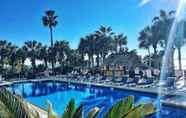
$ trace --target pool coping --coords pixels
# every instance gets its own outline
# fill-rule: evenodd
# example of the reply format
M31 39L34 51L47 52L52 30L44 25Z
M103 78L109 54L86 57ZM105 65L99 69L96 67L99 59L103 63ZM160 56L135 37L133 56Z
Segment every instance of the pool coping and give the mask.
M117 89L122 90L135 91L133 92L144 93L158 95L158 93L157 89L142 88L136 87L121 86L111 85L107 85L103 83L104 84L89 82L78 81L66 80L62 79L62 77L60 78L54 77L50 77L46 79L37 79L21 80L12 80L8 82L1 84L0 83L0 87L3 86L12 85L10 84L25 82L31 82L48 81L56 81L68 83L85 85L91 86L102 87ZM180 101L172 100L161 100L161 102L163 105L175 107L180 108L186 109L186 104L180 104ZM164 91L161 93L165 95L178 96L176 95L180 96L184 96L180 93L181 94L177 93L176 93L173 91L168 93ZM186 100L185 101L186 103Z

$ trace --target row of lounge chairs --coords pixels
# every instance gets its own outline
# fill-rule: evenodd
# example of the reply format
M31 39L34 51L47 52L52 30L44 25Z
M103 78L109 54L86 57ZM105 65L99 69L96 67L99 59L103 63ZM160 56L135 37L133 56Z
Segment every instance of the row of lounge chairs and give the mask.
M70 75L72 74L69 75L65 77L67 81L75 81L79 82L92 83L100 84L111 85L128 86L135 86L144 87L148 87L152 86L155 82L155 80L151 78L145 79L143 79L139 76L135 76L134 78L130 78L128 75L121 77L113 77L109 76L109 77L99 75L91 76L81 76L77 74L78 75Z
M185 78L185 75L181 73L183 72L177 71L175 71L175 77L168 77L168 78L164 80L160 80L159 77L160 72L158 70L154 70L153 74L150 72L153 72L148 70L145 72L144 73L149 76L145 77L142 77L138 74L132 77L129 77L129 75L121 76L123 77L103 76L99 75L99 74L94 76L88 75L80 76L79 74L67 76L67 78L73 81L84 82L94 83L105 84L109 84L123 86L128 86L143 87L160 87L168 89L172 89L176 88L177 80L180 78ZM154 72L156 76L153 76Z

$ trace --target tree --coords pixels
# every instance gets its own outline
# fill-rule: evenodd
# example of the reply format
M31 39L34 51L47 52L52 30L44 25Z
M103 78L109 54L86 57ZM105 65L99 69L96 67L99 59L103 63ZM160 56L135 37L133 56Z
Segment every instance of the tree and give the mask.
M33 41L29 41L25 42L25 45L24 45L26 49L28 52L27 51L28 57L28 59L29 57L32 65L33 73L34 75L36 71L36 59L38 59L38 55L41 48L42 44L34 40Z
M69 63L69 66L73 67L85 65L84 64L82 61L82 59L81 55L78 50L72 49L70 49L70 53L67 54L67 60L66 58L68 65Z
M127 36L125 36L122 34L117 34L119 35L115 35L114 37L114 41L115 45L114 43L115 47L115 50L118 54L118 52L122 52L122 47L123 45L127 45ZM119 51L118 49L119 47Z
M96 31L94 35L95 35L96 39L96 50L97 60L96 58L98 67L99 65L99 57L100 55L104 63L104 61L106 56L111 49L112 51L112 43L111 45L112 41L112 37L114 34L114 32L112 32L112 28L108 26L109 27L105 26L100 26L100 28Z
M68 42L63 40L64 41L56 41L54 45L54 48L57 54L56 57L57 60L60 64L62 69L63 67L64 69L64 64L66 63L64 63L67 57L67 53L68 54L70 50L69 43Z
M25 102L24 102L22 98L15 96L7 90L6 89L2 87L1 89L0 87L0 113L1 111L0 117L3 118L33 118L32 115L32 114L29 110L29 108Z
M149 26L148 26L140 32L140 36L138 38L139 44L139 48L140 48L144 49L148 51L148 61L149 63L148 62L149 66L148 64L149 68L151 68L151 56L150 51L151 41L152 33L151 35L151 30Z
M50 30L50 35L51 45L51 49L53 49L53 28L56 27L57 23L58 25L57 17L59 17L55 15L55 11L51 10L49 10L45 12L45 16L42 17L43 25L49 28ZM52 58L52 71L54 68L54 61Z
M153 23L151 27L152 38L151 39L151 44L154 50L154 53L156 56L157 52L157 47L159 43L160 45L161 46L166 48L166 46L168 39L169 34L172 24L174 20L174 11L170 11L168 14L166 11L162 10L160 10L160 15L153 18Z
M14 68L17 60L18 60L17 53L18 47L14 45L9 45L9 62L12 68L11 67L12 71L13 72L14 72Z
M88 44L87 47L87 53L90 61L91 67L94 67L94 56L96 49L96 36L93 34L89 34L91 35L87 35L86 38Z
M180 21L180 22L177 27L176 35L175 39L174 44L178 51L178 59L179 65L178 63L179 67L179 70L182 70L182 66L181 55L181 49L184 45L186 43L184 31L185 29L183 28L186 28L185 25L185 21Z
M158 53L157 47L160 46L165 50L166 50L168 41L168 39L171 27L174 20L174 11L167 12L163 10L161 10L160 13L160 15L153 18L152 23L152 24L148 29L150 30L146 30L150 33L146 33L151 35L148 39L149 41L147 42L143 40L140 41L141 44L138 46L145 48L150 48L147 46L152 46L152 47L154 51L154 55L151 56L155 57ZM174 45L172 45L170 53L171 54L167 57L169 62L168 61L168 66L170 73L174 74L174 63L173 59L174 53ZM142 37L146 37L144 31L140 34Z
M86 50L87 42L85 38L81 38L80 41L79 45L78 46L78 50L81 55L82 60L84 61L84 57L86 53Z
M21 72L23 72L24 64L27 57L27 53L28 51L26 46L22 46L22 47L18 49L16 54L19 61L20 59L21 63Z
M1 74L5 73L4 72L4 66L5 62L4 64L5 59L8 55L9 53L8 46L12 44L10 43L5 40L0 40L0 59L1 67L2 71L1 69Z
M46 68L48 68L48 56L49 58L48 52L48 48L45 44L45 46L42 46L39 52L39 58L44 61L45 67Z

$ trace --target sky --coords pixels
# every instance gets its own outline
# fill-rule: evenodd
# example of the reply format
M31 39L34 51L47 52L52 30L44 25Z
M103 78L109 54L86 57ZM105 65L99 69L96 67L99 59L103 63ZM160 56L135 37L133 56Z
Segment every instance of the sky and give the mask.
M173 0L0 0L0 39L10 41L18 45L23 45L25 41L30 40L36 40L41 42L45 44L49 44L49 30L42 25L41 18L44 14L45 11L51 9L55 10L58 17L59 24L54 31L54 40L68 40L72 48L77 48L78 43L80 38L98 29L100 25L111 26L114 32L123 33L128 36L129 48L137 48L138 43L137 38L140 30L147 25L151 24L152 18L159 14L159 9L166 9L164 10L174 9L174 4Z
M56 15L58 15L58 21L59 23L54 30L54 40L65 40L69 41L71 48L77 48L80 38L88 34L93 32L98 29L102 25L107 26L111 26L114 32L119 33L124 33L128 38L128 47L131 49L138 49L138 43L137 39L140 31L146 26L151 24L152 18L160 14L159 13L160 9L163 9L167 11L171 10L175 10L178 0L0 0L0 40L7 40L19 46L23 45L25 41L32 40L36 40L45 44L50 44L49 35L49 29L42 25L41 19L45 11L51 9L56 11ZM143 50L138 50L139 54L143 54L146 52Z

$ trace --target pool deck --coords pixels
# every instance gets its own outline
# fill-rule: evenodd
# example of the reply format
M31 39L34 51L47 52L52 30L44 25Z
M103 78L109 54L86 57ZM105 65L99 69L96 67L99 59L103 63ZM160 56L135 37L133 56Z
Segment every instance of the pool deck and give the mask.
M97 83L78 81L66 80L68 79L54 77L50 77L46 79L42 79L24 80L12 80L14 81L0 83L0 86L9 85L14 84L12 83L26 82L30 82L47 81L55 81L66 82L70 84L70 83L77 84L81 84L89 86L91 86L106 87L114 89L129 90L138 92L147 93L158 95L158 88L143 88L132 86L133 87L125 86L116 85L112 84L113 85L102 83ZM161 92L163 96L164 95L168 95L172 97L170 99L169 97L164 100L160 101L162 102L162 104L171 106L175 107L182 108L186 109L186 86L182 91L180 90L164 90ZM34 105L32 105L32 107L41 113L42 118L46 118L46 112L42 109Z

